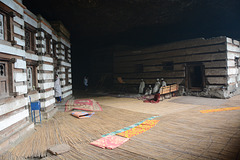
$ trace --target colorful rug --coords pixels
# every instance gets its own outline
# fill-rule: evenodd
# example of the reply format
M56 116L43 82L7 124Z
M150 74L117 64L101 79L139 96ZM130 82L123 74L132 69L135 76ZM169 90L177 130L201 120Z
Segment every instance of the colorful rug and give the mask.
M65 113L66 111L77 110L92 111L102 111L102 109L98 102L94 101L96 100L90 99L78 99L74 100L68 100L66 104L65 105Z
M103 137L95 141L90 143L90 144L101 148L108 149L113 149L117 147L118 147L130 139L128 138L127 138L116 136L109 135L105 137Z
M104 137L110 135L115 135L122 132L129 130L141 124L145 121L147 120L151 120L157 117L160 117L158 116L152 116L152 117L145 119L141 121L130 126L124 128L110 133L103 135L101 136Z
M148 130L156 125L159 121L160 120L147 120L145 121L141 124L133 128L123 132L116 134L123 137L130 138L137 135L142 133Z
M230 107L226 108L222 108L216 109L206 110L202 110L199 112L204 113L217 112L223 111L236 110L240 110L240 107Z
M92 116L95 112L72 112L72 116L74 116L78 118L88 118Z

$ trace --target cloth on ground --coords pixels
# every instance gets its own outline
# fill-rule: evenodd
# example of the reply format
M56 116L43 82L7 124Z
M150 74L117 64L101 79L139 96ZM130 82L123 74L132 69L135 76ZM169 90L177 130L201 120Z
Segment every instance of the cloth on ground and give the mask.
M142 133L148 130L156 125L159 121L160 120L147 120L145 121L139 125L133 128L123 132L117 134L117 135L122 136L128 138L130 138L137 135Z
M77 99L75 100L68 100L66 104L65 105L65 111L69 111L74 109L77 110L93 111L102 111L102 109L98 102L94 101L96 100L90 99Z
M153 99L147 99L142 102L153 103L159 103L160 99L160 93L156 93L158 94L155 94Z
M114 149L114 148L118 147L130 139L128 138L121 137L119 136L115 136L109 135L105 137L103 137L95 141L90 143L92 145L102 148L110 149Z
M152 117L145 119L132 125L119 130L109 133L108 133L104 135L101 136L104 137L110 135L117 135L115 134L120 133L126 131L135 127L141 124L145 121L147 120L151 120L157 117L160 117L158 116L152 116Z
M74 116L78 118L88 118L92 116L95 112L72 112L72 116Z
M213 109L209 110L202 110L199 112L204 113L217 112L223 111L236 110L240 110L240 107L228 107L226 108Z

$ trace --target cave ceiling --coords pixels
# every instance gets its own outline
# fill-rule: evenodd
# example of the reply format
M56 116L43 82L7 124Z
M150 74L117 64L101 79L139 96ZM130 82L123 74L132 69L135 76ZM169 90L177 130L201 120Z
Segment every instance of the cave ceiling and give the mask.
M27 0L23 0L23 4L31 11L35 14L40 14L49 21L57 20L61 20L69 31L70 31L74 41L75 37L82 37L79 39L97 39L102 42L104 38L111 42L115 39L119 39L119 42L126 42L141 41L138 43L146 43L150 39L153 41L162 41L172 39L176 39L176 40L203 36L207 37L223 35L230 36L237 39L240 38L240 0L43 0L39 1Z

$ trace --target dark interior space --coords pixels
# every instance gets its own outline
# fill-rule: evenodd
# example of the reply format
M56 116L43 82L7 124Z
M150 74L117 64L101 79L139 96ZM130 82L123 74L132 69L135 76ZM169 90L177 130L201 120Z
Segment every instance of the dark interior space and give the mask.
M189 74L190 80L189 78L190 84L190 88L198 88L202 89L203 85L202 87L203 81L203 77L202 77L203 75L202 66L198 66L200 65L196 66L192 66L189 68L189 72L190 76Z
M112 1L104 0L41 0L41 1L23 0L24 5L35 14L40 14L50 21L57 20L61 20L71 34L72 53L72 63L73 89L82 87L82 80L85 75L89 75L89 84L98 84L100 77L91 77L91 73L110 73L109 69L112 64L111 57L114 52L126 49L136 49L148 47L165 43L188 39L201 37L208 38L219 36L227 36L240 41L240 9L240 0L160 0L151 1L149 0L116 0ZM96 71L97 66L92 63L105 60L104 64L110 64L100 71ZM99 58L105 56L105 58Z

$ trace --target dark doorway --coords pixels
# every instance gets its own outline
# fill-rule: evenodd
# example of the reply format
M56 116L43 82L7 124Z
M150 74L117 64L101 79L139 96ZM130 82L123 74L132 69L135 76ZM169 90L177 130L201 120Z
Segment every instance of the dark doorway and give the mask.
M205 85L205 80L204 82L205 77L204 70L204 66L201 64L190 64L188 65L187 66L187 80L186 80L188 88L189 89L193 91L202 91L202 89L203 89Z

